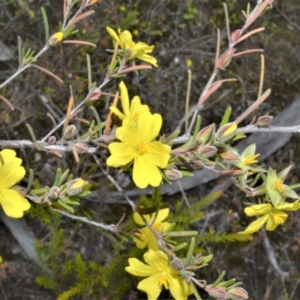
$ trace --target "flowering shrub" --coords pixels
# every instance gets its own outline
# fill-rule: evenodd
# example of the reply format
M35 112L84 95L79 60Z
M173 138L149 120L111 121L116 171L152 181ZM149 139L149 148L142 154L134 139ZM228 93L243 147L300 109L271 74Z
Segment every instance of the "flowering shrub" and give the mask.
M157 113L152 113L148 105L144 104L138 95L130 97L124 81L120 81L118 90L112 94L105 92L108 83L126 77L128 73L143 71L159 66L156 59L152 54L154 47L140 41L134 42L131 33L127 30L105 28L112 39L113 49L107 50L111 55L105 76L101 84L92 81L91 63L88 55L87 96L76 105L74 92L71 88L68 107L64 117L57 123L52 115L54 126L45 136L38 140L31 125L27 125L32 141L16 140L0 140L0 147L4 148L0 153L0 204L7 217L20 218L33 206L41 206L55 213L96 226L117 234L126 234L144 254L144 264L137 257L129 257L126 271L132 275L145 278L138 282L137 288L147 294L148 299L158 299L162 289L169 290L173 298L182 300L193 294L197 299L201 299L199 291L204 290L212 299L249 299L248 293L233 279L224 281L224 272L211 285L199 277L197 270L208 266L213 256L194 252L199 251L197 230L177 230L177 224L168 220L171 208L154 201L146 206L132 200L114 178L117 172L129 173L135 186L141 189L169 184L184 177L192 177L195 170L208 169L218 174L230 177L237 188L251 198L251 202L246 203L245 214L250 217L259 216L245 230L237 233L236 238L255 233L265 225L267 231L273 231L287 220L288 213L300 209L299 197L292 187L284 183L291 168L287 167L278 174L272 167L267 171L258 163L259 155L256 151L256 145L252 144L242 151L238 151L234 145L235 141L245 138L250 129L258 131L268 128L272 120L272 116L259 116L244 128L240 125L270 94L270 89L263 92L261 83L256 101L235 120L230 122L231 110L225 111L220 127L213 123L201 128L200 108L224 83L235 81L234 78L215 80L219 71L224 71L235 57L255 52L262 53L261 48L237 52L237 45L252 35L262 32L263 28L246 31L273 4L273 0L258 0L255 7L244 12L245 22L241 28L230 33L229 22L227 17L228 48L220 55L220 31L218 37L214 70L202 92L190 118L189 98L186 99L185 124L184 134L179 129L167 134L162 132L164 116ZM92 156L95 165L123 195L133 212L131 227L123 225L123 216L118 225L105 225L77 215L81 198L89 195L93 188L87 178L73 178L69 170L58 169L52 186L39 187L34 181L34 172L28 170L28 183L26 189L16 185L25 177L26 171L13 148L31 147L36 151L43 151L60 157L66 152L72 153L75 162L79 162L84 154ZM39 59L51 46L67 43L94 46L91 42L73 40L77 32L76 24L94 13L90 8L98 1L80 0L64 0L64 19L58 31L50 36L46 12L42 9L47 44L37 54L32 50L19 47L19 70L0 85L1 89L29 67L34 67L60 81L58 76L38 65ZM111 97L111 106L104 112L105 120L101 122L100 115L94 105L103 95ZM73 291L60 295L60 299L67 299L77 292ZM9 99L0 97L10 109L14 108ZM89 105L93 114L80 114ZM189 18L193 18L194 10L190 9ZM190 240L180 243L182 237ZM188 67L192 66L192 61L187 61ZM77 265L83 264L78 257ZM191 78L187 84L191 87Z

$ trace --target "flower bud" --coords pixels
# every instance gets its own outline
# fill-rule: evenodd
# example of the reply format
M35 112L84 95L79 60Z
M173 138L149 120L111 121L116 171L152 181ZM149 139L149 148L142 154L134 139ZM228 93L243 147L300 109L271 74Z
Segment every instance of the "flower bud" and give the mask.
M227 292L229 299L234 300L242 300L249 299L249 296L246 290L240 287L236 287L227 291Z
M197 151L198 154L206 158L208 158L214 156L217 152L218 151L216 147L214 146L202 146L204 147L199 147Z
M52 200L57 200L59 198L60 192L61 192L59 187L55 186L53 188L52 186L49 192L49 198Z
M273 117L271 116L263 116L259 117L257 122L256 123L257 126L261 127L269 125L273 119Z
M172 181L177 180L183 177L182 173L179 170L175 169L167 169L169 170L165 170L164 172L167 178Z
M56 137L54 136L50 136L48 140L49 145L54 145L56 142Z
M171 261L170 265L174 268L174 269L179 270L183 269L184 266L182 261L178 257L174 257Z
M241 160L238 154L232 151L228 151L230 150L226 151L225 151L219 154L220 157L224 163L230 163L235 164L240 162Z
M217 61L216 66L219 69L223 70L229 65L234 54L236 50L235 48L228 48L221 56Z
M86 153L88 150L88 148L86 144L84 143L78 142L74 144L74 146L75 150L79 153Z
M60 31L61 32L57 32L50 37L49 40L49 45L52 46L62 41L64 36L64 33Z
M195 160L191 161L191 164L194 169L200 170L204 168L204 163L200 160Z
M215 124L208 125L210 126L205 127L198 133L197 138L198 143L204 145L208 143L213 137L215 133Z
M238 41L239 37L240 39L240 34L241 30L239 29L235 30L231 35L230 42L233 43L239 42Z
M214 299L223 300L227 300L229 299L226 292L225 288L221 287L206 287L206 292Z
M220 141L225 142L233 138L236 133L237 128L237 124L234 122L230 123L228 123L223 126L219 128L216 134L216 138Z
M89 99L90 101L94 101L99 99L101 95L101 90L97 89L95 89L93 93Z
M76 135L77 131L77 129L75 125L68 125L64 131L63 133L63 137L67 140L71 139Z
M79 195L82 191L85 185L86 185L86 181L80 178L77 178L69 182L68 183L66 189L68 195L70 196L74 196Z

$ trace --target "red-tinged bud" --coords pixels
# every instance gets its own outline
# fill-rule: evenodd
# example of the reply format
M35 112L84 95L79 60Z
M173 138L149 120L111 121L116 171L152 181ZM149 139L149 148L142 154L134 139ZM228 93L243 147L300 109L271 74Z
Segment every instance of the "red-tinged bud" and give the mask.
M212 287L206 287L205 289L208 294L213 298L211 299L225 300L229 300L228 295L227 297L226 289L222 287L216 287L210 288Z
M89 99L90 101L94 101L99 99L101 95L101 90L96 89L93 93Z
M204 163L202 161L198 160L193 160L191 163L192 167L195 169L200 170L204 168Z
M230 123L228 123L223 126L219 128L216 134L217 141L218 140L222 142L225 142L229 140L235 136L237 128L237 124L234 122Z
M67 140L69 140L73 138L76 134L77 133L77 129L75 125L68 125L64 131L63 133L63 137Z
M215 124L208 125L210 126L205 127L201 130L200 131L197 136L197 142L200 144L205 145L211 141L214 136L215 132Z
M57 200L59 198L60 192L61 192L59 187L55 186L51 188L49 192L49 198L52 200Z
M217 152L218 151L216 147L214 146L200 146L197 151L198 154L206 158L209 158L215 155Z
M241 30L239 29L235 30L231 35L231 40L230 38L231 43L235 43L238 42L239 37L240 39Z
M246 290L240 287L236 287L227 291L228 296L230 300L244 300L249 299L249 296Z
M179 170L175 169L169 169L164 171L165 175L168 179L172 181L177 180L183 177L182 173Z
M86 181L80 178L76 178L68 183L66 189L68 195L70 196L74 196L79 195L82 191L85 185L86 185Z
M74 147L78 154L79 153L84 153L88 152L88 148L86 144L85 143L77 142L79 143L75 143L74 146Z
M233 152L234 151L226 151L219 154L219 155L222 160L224 163L228 163L235 164L240 162L241 160L238 154Z
M56 142L56 137L54 136L50 136L48 140L49 145L54 145Z
M257 122L256 123L257 126L262 127L269 125L273 119L273 117L271 116L263 116L259 117Z
M58 43L59 43L63 40L64 34L63 32L56 32L56 33L52 35L49 39L49 45L52 46Z
M225 51L217 61L216 66L216 68L223 70L229 65L234 54L236 50L237 49L233 48L230 47Z

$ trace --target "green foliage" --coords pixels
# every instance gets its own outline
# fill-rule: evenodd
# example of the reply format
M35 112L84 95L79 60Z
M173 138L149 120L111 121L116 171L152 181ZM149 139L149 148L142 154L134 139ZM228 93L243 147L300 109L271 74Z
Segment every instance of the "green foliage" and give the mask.
M108 263L100 253L92 260L86 260L80 253L72 254L74 245L69 244L66 232L61 226L61 215L50 210L41 208L40 206L35 206L31 213L41 221L42 221L47 228L48 236L46 241L36 243L37 256L42 267L42 275L35 278L36 283L40 286L52 292L60 300L65 300L70 299L75 296L84 297L88 299L102 299L105 297L108 299L117 299L129 289L131 285L130 277L125 271L128 256L120 255L121 251L122 243L114 244L115 248L111 250L113 259Z
M254 236L250 235L243 235L232 233L231 234L223 233L208 232L201 235L197 236L197 241L200 243L206 242L207 243L216 243L235 242L248 242L252 240Z

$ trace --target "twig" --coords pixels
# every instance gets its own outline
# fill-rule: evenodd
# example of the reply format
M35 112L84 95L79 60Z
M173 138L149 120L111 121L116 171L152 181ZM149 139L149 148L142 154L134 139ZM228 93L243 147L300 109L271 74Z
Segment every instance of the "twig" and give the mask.
M283 133L300 133L300 125L292 126L287 126L277 127L273 126L265 127L259 127L255 125L247 125L249 126L242 127L237 129L237 132L250 133L261 133L265 132L270 133L278 132Z
M282 271L278 264L276 257L276 255L274 249L271 245L267 236L265 229L261 229L264 234L263 242L266 253L270 263L274 269L280 275L283 282L284 282L284 280L289 274L288 272Z
M78 220L85 223L98 227L102 228L102 229L116 233L116 227L114 224L108 225L106 225L102 223L100 223L93 221L88 220L86 217L76 216L65 212L54 208L51 208L52 210L70 218L74 220Z

